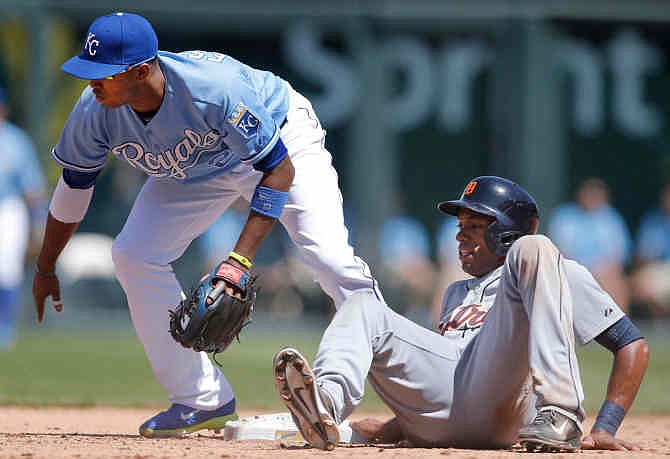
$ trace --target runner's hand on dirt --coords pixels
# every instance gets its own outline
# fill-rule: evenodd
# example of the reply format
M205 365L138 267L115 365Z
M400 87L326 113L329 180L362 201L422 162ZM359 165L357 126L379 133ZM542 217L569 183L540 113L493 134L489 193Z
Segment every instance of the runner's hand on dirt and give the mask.
M582 439L582 449L611 450L634 451L639 451L641 448L629 442L616 438L606 431L602 430L596 430L591 432L591 434Z

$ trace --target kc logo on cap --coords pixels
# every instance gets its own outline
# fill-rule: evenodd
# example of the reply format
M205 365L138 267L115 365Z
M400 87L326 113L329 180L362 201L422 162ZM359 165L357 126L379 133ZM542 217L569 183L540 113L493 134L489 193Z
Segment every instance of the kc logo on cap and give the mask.
M82 79L93 80L106 78L153 59L158 54L158 42L156 34L148 20L136 14L121 12L118 12L99 17L92 22L86 35L81 54L66 61L61 67L64 72Z
M87 37L86 41L84 45L84 49L85 53L87 51L90 56L94 56L95 55L97 51L97 47L100 45L99 41L95 39L95 33L89 33Z

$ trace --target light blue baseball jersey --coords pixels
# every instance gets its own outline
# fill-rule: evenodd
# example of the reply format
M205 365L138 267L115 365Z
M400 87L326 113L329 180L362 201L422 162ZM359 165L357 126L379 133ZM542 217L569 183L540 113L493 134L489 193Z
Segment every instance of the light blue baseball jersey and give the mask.
M151 176L174 179L187 183L201 182L230 170L243 162L253 164L263 159L273 148L279 138L280 126L285 119L289 104L289 95L285 81L270 72L254 69L224 54L201 51L189 51L177 54L160 51L159 56L161 68L165 76L165 94L159 110L148 123L144 122L130 106L126 105L112 110L97 102L90 86L84 90L66 123L58 143L52 152L54 159L64 168L82 172L95 172L103 167L110 152Z
M3 122L0 126L0 199L11 197L21 197L25 195L35 195L42 192L45 186L45 180L33 145L27 134L16 126L8 122Z

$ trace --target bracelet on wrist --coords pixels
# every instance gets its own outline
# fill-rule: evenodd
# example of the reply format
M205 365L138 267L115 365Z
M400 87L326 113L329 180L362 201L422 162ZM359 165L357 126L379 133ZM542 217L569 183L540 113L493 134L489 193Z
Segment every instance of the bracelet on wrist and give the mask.
M232 250L229 254L229 258L233 259L239 263L247 269L252 269L250 268L254 265L253 264L249 259L238 253Z
M605 430L613 436L614 436L619 427L622 422L625 415L625 410L616 403L606 400L602 406L598 414L592 430L599 429Z
M36 264L35 269L35 273L41 277L50 278L56 277L56 272L54 271L42 271Z

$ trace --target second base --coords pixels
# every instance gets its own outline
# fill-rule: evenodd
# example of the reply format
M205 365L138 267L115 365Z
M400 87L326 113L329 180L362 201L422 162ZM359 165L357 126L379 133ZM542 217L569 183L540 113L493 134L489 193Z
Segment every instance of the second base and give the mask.
M277 413L258 415L233 421L229 421L225 424L224 433L224 440L276 440L288 443L301 443L306 442L288 412L284 413ZM340 434L340 442L348 444L363 444L367 441L353 431L346 420L338 426Z

